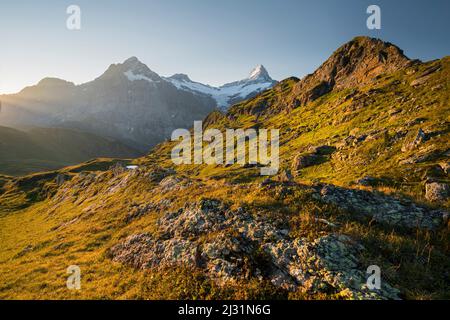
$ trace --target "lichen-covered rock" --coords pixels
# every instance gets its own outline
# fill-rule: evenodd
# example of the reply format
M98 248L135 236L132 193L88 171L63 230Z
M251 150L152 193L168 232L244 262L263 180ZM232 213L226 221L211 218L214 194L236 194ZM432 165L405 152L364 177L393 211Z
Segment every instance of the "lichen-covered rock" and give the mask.
M431 183L426 183L425 187L426 189L425 194L426 198L430 201L447 201L450 195L450 189L449 185L445 183L435 182L429 182Z
M309 242L304 239L296 239L292 241L283 240L276 243L265 244L264 248L271 257L275 267L280 269L273 283L282 285L287 288L299 286L308 293L315 293L333 289L340 296L352 299L398 299L398 291L385 282L379 291L369 290L366 284L367 277L357 258L364 248L346 236L332 234Z
M150 203L132 204L130 210L124 219L126 223L128 223L132 221L142 217L148 214L153 211L155 211L159 212L163 210L165 210L170 206L172 201L168 199L163 199L155 203Z
M394 226L409 228L421 228L434 229L442 225L445 212L441 210L436 210L415 204L407 200L401 200L379 193L361 190L346 189L331 185L318 186L320 198L324 202L333 204L342 209L352 211L358 214L372 218L378 222Z
M208 276L222 284L252 277L265 278L276 286L289 290L300 289L311 293L332 292L344 297L351 298L372 299L397 298L397 291L385 283L380 291L372 291L365 287L365 267L359 263L358 256L364 248L346 236L338 235L324 236L314 241L289 237L289 231L280 223L259 217L255 217L241 209L231 210L221 202L216 200L203 200L160 218L158 225L159 232L154 235L146 234L133 235L111 248L109 252L113 261L124 263L139 269L157 268L161 269L173 266L185 266L202 269ZM256 256L265 255L267 263L258 264Z
M156 268L162 266L169 266L179 264L184 264L192 266L196 266L197 248L195 243L191 241L182 239L156 240L149 234L138 234L129 237L122 243L110 249L110 253L115 261L119 261L139 269Z

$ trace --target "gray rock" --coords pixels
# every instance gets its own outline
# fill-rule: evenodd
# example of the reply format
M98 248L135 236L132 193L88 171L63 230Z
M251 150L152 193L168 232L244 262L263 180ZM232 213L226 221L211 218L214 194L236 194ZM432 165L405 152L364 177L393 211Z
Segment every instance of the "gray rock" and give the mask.
M382 290L372 291L365 286L365 267L359 263L358 256L364 249L361 245L342 235L327 235L313 241L289 237L289 231L281 226L263 217L253 217L241 208L235 211L230 210L221 201L206 199L160 218L158 222L159 233L154 235L146 234L137 234L129 237L109 250L112 260L130 265L139 269L162 269L174 266L188 266L202 269L208 276L221 284L234 283L238 280L250 277L261 279L265 278L278 287L288 290L300 289L312 293L328 292L333 291L343 297L357 299L397 299L397 291L385 283ZM267 264L255 264L255 254L264 254Z
M414 204L408 201L404 201L385 195L368 191L360 190L347 189L331 185L318 186L322 201L333 204L342 209L353 212L360 215L369 217L380 223L384 223L388 225L406 228L416 228L435 229L443 224L444 211L437 210Z
M385 283L380 290L373 291L368 289L366 285L366 276L357 258L365 248L346 236L342 235L331 234L317 239L311 242L301 239L290 241L283 240L278 242L265 244L264 249L270 256L274 265L277 269L272 280L273 284L287 288L301 286L303 290L309 293L317 293L332 289L345 298L356 299L398 299L398 290Z
M321 158L321 157L315 154L311 153L307 153L305 154L303 153L297 156L296 156L294 160L292 165L292 169L294 172L310 166L312 166L319 163Z
M314 154L319 155L328 155L332 153L336 150L336 147L327 145L321 145L319 146L313 146L308 149L308 151Z

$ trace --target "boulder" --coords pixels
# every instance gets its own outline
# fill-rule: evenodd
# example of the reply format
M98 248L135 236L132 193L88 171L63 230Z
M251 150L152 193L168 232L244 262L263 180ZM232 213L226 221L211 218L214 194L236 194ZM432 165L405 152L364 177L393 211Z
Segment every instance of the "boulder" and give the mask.
M414 149L418 146L420 145L427 140L427 136L426 135L422 129L419 129L417 133L418 134L416 134L408 139L408 137L402 146L401 150L402 152L406 152Z
M294 174L300 170L304 168L319 164L327 160L332 153L336 151L336 147L327 145L319 145L317 146L312 146L308 147L305 151L300 152L294 159L292 163L291 169Z
M310 147L308 151L314 154L319 155L328 155L332 153L336 150L336 147L327 145L320 145L318 146L314 146Z
M348 189L332 185L319 185L317 188L320 195L320 199L326 203L332 204L341 209L352 212L357 216L367 217L377 222L396 227L411 229L421 228L433 230L442 225L444 217L447 213L442 210L438 210L418 205L404 199L399 199L386 195L363 190Z
M433 202L438 201L444 201L448 200L450 193L450 189L449 185L445 183L435 182L429 182L431 183L426 183L425 188L425 195L426 199Z
M307 167L320 163L321 158L320 156L313 153L302 153L295 157L295 158L292 165L292 169L294 172Z

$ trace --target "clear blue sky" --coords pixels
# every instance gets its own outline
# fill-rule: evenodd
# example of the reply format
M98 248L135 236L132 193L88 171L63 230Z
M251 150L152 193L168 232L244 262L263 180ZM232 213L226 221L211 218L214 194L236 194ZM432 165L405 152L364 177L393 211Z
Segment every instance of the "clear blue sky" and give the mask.
M186 73L194 80L214 85L218 85L245 77L253 66L263 63L273 77L278 80L293 75L300 77L313 71L339 46L357 35L368 35L392 42L402 48L409 57L428 60L450 55L450 0L417 1L413 0L309 0L130 0L39 0L2 0L0 6L0 93L14 92L47 76L59 77L77 83L89 81L100 75L111 63L121 62L131 56L136 56L153 70L161 75L167 76L176 73ZM80 5L82 12L82 28L79 32L66 30L66 7L71 4ZM366 26L366 7L371 4L379 4L382 10L382 30L368 30Z

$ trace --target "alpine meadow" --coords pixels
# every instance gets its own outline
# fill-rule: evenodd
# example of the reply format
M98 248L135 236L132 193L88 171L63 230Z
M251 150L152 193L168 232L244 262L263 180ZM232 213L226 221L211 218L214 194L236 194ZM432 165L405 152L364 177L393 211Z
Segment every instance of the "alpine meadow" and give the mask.
M315 42L315 57L323 57L310 74L300 75L295 68L288 72L297 76L278 77L281 64L291 69L289 58L256 66L247 77L230 81L224 75L224 85L207 85L181 73L166 77L150 69L143 61L157 61L160 51L152 51L153 58L109 56L114 63L93 80L71 82L50 76L15 93L2 91L0 112L0 299L203 300L424 300L450 300L450 56L443 54L437 59L424 60L406 55L399 44L388 42L375 27L349 37L330 51ZM216 59L226 69L247 64L247 60L238 61L233 51L246 59L257 52L240 52L241 38L235 27L245 34L245 23L236 15L236 24L222 40L228 39L230 60ZM194 37L182 41L185 49L171 52L185 64L190 51L214 54L198 41L212 41L205 31L205 40ZM291 36L301 31L287 28L294 22L288 20L278 39L267 33L265 41L278 49L258 53L257 58L283 54L284 31ZM98 28L81 3L81 30L63 30L75 39ZM146 39L142 30L140 41L170 41L179 22L171 20L175 26L158 29L164 36ZM216 25L208 18L182 27L188 29L208 22L218 38L222 20L218 16ZM254 6L267 11L270 1L250 1ZM93 44L92 60L102 56L100 47ZM329 31L310 29L301 33L316 33L319 38ZM197 64L199 77L210 62L204 58L205 65ZM154 63L163 75L168 73L166 65ZM213 78L220 72L212 69L205 73ZM199 308L209 315L213 310L203 305ZM365 29L366 5L360 22ZM207 9L190 1L204 15ZM380 19L382 30L392 25ZM123 21L124 30L132 25L127 19ZM192 20L195 13L185 13Z

